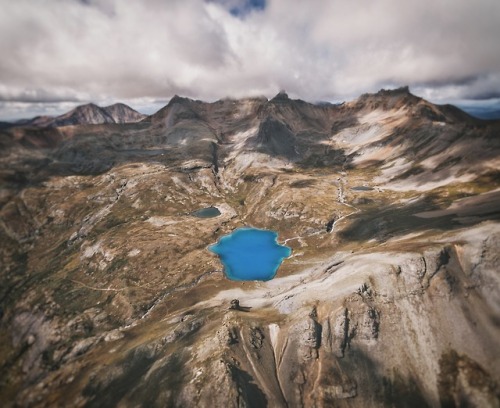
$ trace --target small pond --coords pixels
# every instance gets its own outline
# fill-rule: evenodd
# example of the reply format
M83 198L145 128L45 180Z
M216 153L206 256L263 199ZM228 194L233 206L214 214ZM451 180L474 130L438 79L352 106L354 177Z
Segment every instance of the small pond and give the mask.
M284 259L291 255L291 248L278 244L277 240L278 234L273 231L250 228L239 228L232 233L221 238L218 243L209 246L209 250L218 255L223 264L226 277L232 280L242 281L257 280L265 281L274 278L279 267Z
M212 218L221 215L221 213L218 208L214 207L208 207L196 211L190 214L192 215L199 218Z
M356 191L370 191L375 190L371 187L367 186L354 186L356 187L352 187L351 190Z

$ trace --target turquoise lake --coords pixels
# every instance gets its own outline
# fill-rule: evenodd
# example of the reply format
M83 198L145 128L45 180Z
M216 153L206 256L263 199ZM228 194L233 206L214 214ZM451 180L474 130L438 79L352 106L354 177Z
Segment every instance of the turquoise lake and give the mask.
M227 277L232 280L244 281L255 280L265 281L274 278L279 267L284 259L291 255L291 248L278 244L277 240L278 234L273 231L250 228L239 228L229 235L220 238L219 242L213 245L209 246L209 250L218 255L224 266L224 270Z

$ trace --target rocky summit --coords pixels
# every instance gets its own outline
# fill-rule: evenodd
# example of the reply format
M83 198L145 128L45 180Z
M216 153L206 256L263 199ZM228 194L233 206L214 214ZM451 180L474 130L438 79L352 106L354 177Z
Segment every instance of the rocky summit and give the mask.
M17 126L0 130L0 316L0 398L2 406L53 407L168 407L427 407L499 407L500 386L500 122L475 119L454 107L433 105L403 88L364 95L351 102L340 104L310 104L281 93L274 98L223 99L212 104L176 96L161 110L139 122L120 124L109 110L100 124L64 122L52 127ZM226 279L220 259L206 248L243 225L278 232L278 242L293 249L272 280L243 282ZM213 206L221 215L201 219L192 213Z
M121 123L139 122L147 116L140 113L122 103L118 103L105 107L100 107L92 103L84 105L81 105L66 113L57 117L45 116L38 116L32 119L26 120L21 120L15 123L5 123L3 127L23 126L46 127L53 127L88 124ZM0 122L0 129L2 127Z

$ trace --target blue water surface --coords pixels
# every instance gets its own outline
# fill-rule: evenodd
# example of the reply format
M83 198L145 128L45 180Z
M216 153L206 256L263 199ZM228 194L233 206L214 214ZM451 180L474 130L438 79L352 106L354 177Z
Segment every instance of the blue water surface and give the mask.
M248 280L260 280L264 281L272 279L275 275L284 258L291 256L291 248L277 244L277 239L278 233L271 231L252 228L239 228L229 235L222 237L217 244L209 246L209 250L218 255L224 266L226 276L230 279L239 281Z

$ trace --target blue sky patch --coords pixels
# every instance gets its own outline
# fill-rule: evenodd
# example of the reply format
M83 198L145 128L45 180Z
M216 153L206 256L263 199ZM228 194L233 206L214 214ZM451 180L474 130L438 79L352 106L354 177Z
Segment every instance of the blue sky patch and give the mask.
M244 17L248 14L253 11L261 11L265 9L266 5L266 0L207 0L220 4L228 10L233 16L240 17Z

